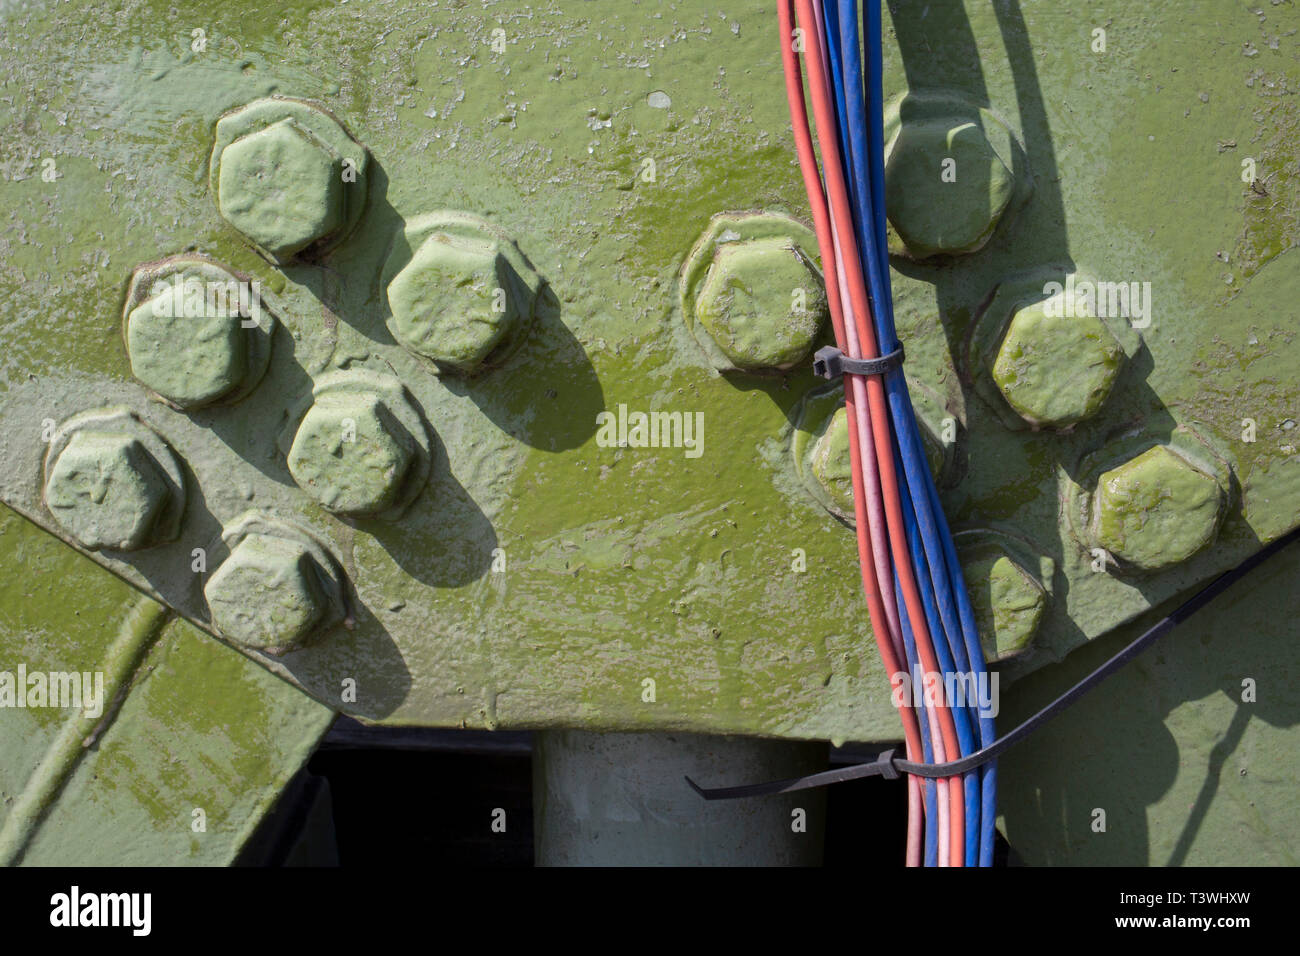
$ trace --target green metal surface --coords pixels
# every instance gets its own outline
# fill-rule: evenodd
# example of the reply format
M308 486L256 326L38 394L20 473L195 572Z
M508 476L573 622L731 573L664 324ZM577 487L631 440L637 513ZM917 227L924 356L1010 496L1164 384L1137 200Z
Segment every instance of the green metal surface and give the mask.
M224 864L232 862L280 791L309 756L333 719L334 712L192 627L9 510L0 507L0 577L6 582L0 607L0 801L0 862L47 865ZM43 702L37 702L35 675L74 672L101 686L97 701L82 710L56 706L51 681ZM5 696L5 677L16 678L21 666L27 678L23 704Z
M1300 621L1294 612L1295 583L1300 577L1300 552L1293 547L1237 585L1099 688L1014 749L1000 762L1000 826L1020 860L1029 865L1295 866L1300 860L1295 827L1300 805L1296 784L1300 746L1299 662ZM1002 719L1006 727L1025 718L1130 641L1159 616L1158 611L1099 640L1059 664L1025 678L1008 697Z
M792 247L731 247L715 258L699 327L683 309L682 270L718 215L807 216L791 143L771 5L560 1L541 9L512 3L243 4L69 3L2 7L0 306L7 334L0 370L0 499L76 546L42 498L42 463L52 429L87 410L127 407L184 461L187 509L176 539L136 551L88 551L102 565L331 708L390 724L750 733L799 739L891 739L899 729L862 609L853 536L837 519L833 432L808 470L802 455L827 419L803 414L819 393L806 361L777 373L808 341L794 288L782 323L792 342L747 342L774 289L744 279L744 268ZM1135 5L970 2L902 4L886 19L885 86L889 98L895 306L948 515L969 546L974 597L1011 681L1051 664L1209 578L1300 522L1295 307L1299 300L1295 7L1200 1ZM269 368L251 393L222 367L199 401L157 401L169 375L135 376L122 329L135 270L192 251L257 284L273 329ZM338 612L302 620L335 622L265 652L219 630L204 594L248 512L291 525L347 578ZM417 414L405 431L384 432L374 401L335 418L375 423L368 455L333 470L329 438L291 454L321 382L352 374L399 379ZM1137 283L1121 316L1098 285L1070 326L1042 313L1050 284ZM464 302L464 328L440 314L427 329L405 315L432 307L419 282L391 283L408 257ZM276 192L221 185L226 158L251 175L281 176L316 218L289 222ZM1132 462L1156 446L1164 464L1188 463L1186 494L1151 498ZM430 475L402 507L405 453L427 424ZM222 116L250 105L268 131L239 134ZM647 439L638 415L677 414L677 428ZM1280 654L1290 639L1280 627L1256 639ZM488 222L469 239L447 223ZM1104 480L1138 475L1108 498ZM312 171L337 162L338 183ZM452 350L432 352L428 328Z

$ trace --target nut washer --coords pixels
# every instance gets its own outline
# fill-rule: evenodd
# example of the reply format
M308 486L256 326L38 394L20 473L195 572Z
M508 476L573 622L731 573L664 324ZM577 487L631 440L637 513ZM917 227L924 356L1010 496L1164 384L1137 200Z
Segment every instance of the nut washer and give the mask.
M291 414L290 425L278 440L294 482L326 509L341 516L399 518L419 496L432 471L433 435L424 416L401 381L389 374L357 368L325 374L314 385L310 404Z
M84 547L135 550L145 545L165 504L167 491L165 479L136 438L120 433L84 430L73 435L51 471L45 486L45 499L53 515Z
M340 163L324 146L290 120L285 120L236 141L222 153L219 174L218 206L222 216L241 234L276 258L284 260L341 226L343 219L343 188Z
M343 514L370 515L391 507L414 458L413 441L390 415L377 394L336 392L317 401L302 419L287 459L289 469L296 483L330 511Z
M681 270L679 289L683 320L714 368L724 372L771 372L787 370L805 360L820 338L829 311L822 276L813 259L817 252L815 236L803 223L782 214L765 213L724 213L715 215L688 255Z
M847 411L844 405L842 384L837 383L810 393L803 401L796 416L796 425L791 447L796 470L810 494L828 511L851 526L855 521ZM922 416L918 422L926 463L936 484L940 481L947 466L947 448Z
M808 464L811 472L843 517L851 520L855 514L847 415L846 409L841 406L833 414L811 447Z
M789 369L810 353L823 325L828 307L820 274L790 239L772 237L721 244L716 248L713 264L699 289L695 307L701 327L739 370ZM803 290L803 302L796 307L796 290Z
M996 114L947 90L910 91L891 103L885 112L885 187L887 215L893 230L889 252L915 259L973 253L984 246L1013 209L1022 205L1032 191L1032 176L1026 174L1027 157L1013 134Z
M501 365L521 342L541 303L545 284L518 247L501 229L478 217L464 212L441 211L414 218L393 240L379 279L390 310L388 326L395 339L413 354L429 362L435 371L470 376Z
M1215 539L1225 508L1225 494L1218 481L1169 446L1155 445L1123 464L1102 474L1093 497L1090 531L1095 543L1129 566L1150 572L1181 562L1208 546Z
M301 646L325 615L327 604L320 578L321 572L311 554L299 543L263 534L252 534L242 540L209 579L204 591L214 624L223 635L244 646L255 649L283 651Z
M967 557L962 567L986 661L992 663L1016 656L1029 649L1040 627L1047 605L1047 593L1034 575L1002 548L988 546Z
M387 290L396 336L407 348L439 364L465 372L477 370L518 323L521 311L510 290L509 267L496 241L454 236L427 239L389 285Z

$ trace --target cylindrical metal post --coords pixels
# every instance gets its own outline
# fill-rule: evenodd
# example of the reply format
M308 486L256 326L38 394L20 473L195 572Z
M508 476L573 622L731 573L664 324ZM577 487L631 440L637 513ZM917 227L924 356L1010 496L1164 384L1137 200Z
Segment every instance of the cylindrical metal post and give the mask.
M605 734L576 731L548 731L535 734L534 769L536 864L544 866L587 865L819 865L822 853L826 798L821 790L729 801L706 802L683 779L685 775L706 786L787 778L826 769L826 744L733 737L656 733Z

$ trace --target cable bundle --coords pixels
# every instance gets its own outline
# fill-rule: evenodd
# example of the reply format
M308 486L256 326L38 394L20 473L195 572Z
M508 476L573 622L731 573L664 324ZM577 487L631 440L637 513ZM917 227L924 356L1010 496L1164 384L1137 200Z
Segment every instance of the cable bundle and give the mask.
M992 717L980 712L978 698L955 702L944 689L985 685L986 665L955 549L926 460L904 375L898 368L882 374L844 376L858 549L868 609L877 645L900 707L908 760L939 764L968 755L995 740ZM782 55L794 136L819 244L836 345L850 359L872 359L899 349L893 315L885 224L881 0L865 0L862 44L855 0L778 0ZM992 761L960 777L935 780L908 776L907 865L992 865L997 767ZM806 104L801 54L804 60L822 166L818 165ZM909 689L919 685L925 691L916 707Z

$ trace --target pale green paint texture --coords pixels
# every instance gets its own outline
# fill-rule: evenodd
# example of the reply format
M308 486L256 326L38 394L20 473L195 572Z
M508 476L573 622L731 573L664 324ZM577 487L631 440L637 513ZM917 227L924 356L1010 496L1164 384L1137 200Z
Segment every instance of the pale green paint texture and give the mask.
M414 459L414 441L386 425L387 414L378 395L364 392L336 392L317 401L307 413L299 427L287 459L288 467L296 482L332 512L351 514L373 514L391 506Z
M0 574L7 583L0 601L0 669L104 671L103 713L93 718L68 709L0 707L0 859L7 863L84 865L230 863L287 782L308 757L333 718L333 712L187 624L168 618L164 609L6 508L0 508ZM206 833L192 829L196 806L207 813Z
M1017 855L1028 865L1089 865L1296 866L1300 859L1296 834L1300 797L1296 786L1300 733L1300 657L1300 620L1294 612L1296 580L1300 579L1300 549L1292 546L1065 712L1008 753L999 763L1000 825ZM1164 607L1018 683L998 721L1006 728L1020 722L1117 651L1172 607ZM1096 809L1105 810L1105 832L1093 831Z
M71 436L67 445L52 465L45 487L45 502L58 520L80 543L89 548L134 549L148 543L169 495L166 479L138 439L126 434L82 429Z
M356 629L327 631L307 648L262 663L327 701L345 676L358 679L357 715L397 723L740 732L804 738L892 738L898 726L864 615L852 535L803 487L790 449L797 404L817 383L805 368L780 377L719 375L682 319L677 284L684 259L716 213L760 209L807 215L791 143L770 3L730 8L565 1L523 17L515 4L292 5L275 10L128 3L100 24L91 58L79 38L84 4L7 11L0 53L39 99L0 104L0 132L22 148L4 162L0 200L20 232L0 266L0 299L12 336L0 363L0 495L30 516L49 521L31 495L41 425L110 399L134 408L168 437L193 470L198 496L176 545L103 562L205 626L209 623L187 556L250 507L296 517L331 545L357 592ZM1007 204L997 228L975 255L896 262L895 306L911 375L958 426L941 492L956 527L1014 529L1055 569L1033 656L1003 677L1043 665L1226 568L1300 520L1300 473L1292 440L1300 353L1289 311L1300 297L1296 255L1295 131L1293 9L1270 6L1265 21L1234 5L971 4L899 6L886 39L886 90L966 101L988 136L1002 135L983 111L1001 117L1019 144L1002 161L1033 194ZM971 385L986 366L968 336L990 294L1019 274L1040 273L1037 283L1082 271L1112 281L1151 281L1155 311L1099 414L1058 435L1014 426ZM272 268L221 219L207 182L215 125L225 112L276 92L323 102L372 153L368 204L353 233L323 260ZM194 246L260 278L281 324L264 384L240 404L185 415L150 401L132 378L117 332L123 282L135 265ZM515 241L551 289L533 324L504 363L470 379L437 375L391 337L382 267L403 225L446 208L482 215ZM1152 575L1101 574L1061 504L1092 492L1074 485L1086 457L1136 432L1159 444L1180 427L1211 435L1235 468L1236 486L1214 546ZM400 521L336 518L294 485L277 437L322 374L343 368L393 371L408 385L439 441L430 481ZM616 405L703 414L705 451L601 447L594 416ZM1257 161L1265 197L1240 180L1245 151ZM1108 54L1090 51L1088 26L1108 22ZM207 50L189 50L190 29L207 27ZM1240 441L1244 417L1258 423L1257 441ZM643 679L657 681L656 703L641 702ZM488 44L498 24L507 32L505 54ZM48 155L62 178L40 179Z
M519 321L519 306L503 294L508 287L507 264L494 242L466 237L447 237L446 241L425 242L388 287L388 298L400 338L421 354L440 363L471 371L476 369ZM501 309L493 309L493 298L502 295Z

